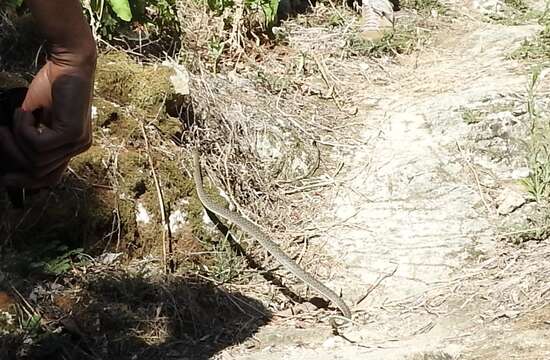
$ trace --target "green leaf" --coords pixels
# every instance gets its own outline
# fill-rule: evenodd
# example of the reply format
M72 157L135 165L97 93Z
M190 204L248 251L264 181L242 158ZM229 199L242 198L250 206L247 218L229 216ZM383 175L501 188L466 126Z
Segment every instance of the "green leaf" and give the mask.
M274 24L276 20L277 13L279 4L279 0L269 0L265 1L262 4L262 8L264 12L268 28L271 28Z
M28 331L31 331L39 329L41 324L41 319L42 319L40 315L34 315L31 317L26 321L22 324L24 329Z
M125 21L131 21L132 19L132 14L130 6L128 0L108 0L111 7L116 14L119 18Z
M18 8L22 5L23 1L24 0L8 0L7 2L7 6L13 8ZM2 0L2 5L4 5L4 3ZM0 6L1 9L3 7L1 6Z

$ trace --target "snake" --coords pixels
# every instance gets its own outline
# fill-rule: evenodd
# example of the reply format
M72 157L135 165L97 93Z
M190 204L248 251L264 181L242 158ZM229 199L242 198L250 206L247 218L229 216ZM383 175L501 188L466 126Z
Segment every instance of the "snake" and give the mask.
M229 210L213 201L204 190L200 160L200 154L197 149L193 149L193 176L199 200L206 209L240 227L245 233L253 238L283 266L294 275L322 295L329 299L339 308L346 320L351 321L351 312L345 301L332 290L303 269L289 256L258 226L237 213ZM329 321L330 325L336 330L341 326L335 320L332 316Z

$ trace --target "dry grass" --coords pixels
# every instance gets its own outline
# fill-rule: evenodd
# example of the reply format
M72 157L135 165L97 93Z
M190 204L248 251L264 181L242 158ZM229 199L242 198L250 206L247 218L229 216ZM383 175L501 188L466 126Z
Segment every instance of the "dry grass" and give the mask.
M76 159L62 187L42 195L26 223L15 229L19 239L32 240L31 250L24 245L0 269L8 275L1 282L18 298L20 323L18 335L3 338L1 345L10 350L49 351L45 344L54 339L52 353L83 358L166 355L173 351L199 359L252 335L270 313L290 309L297 303L314 297L250 241L239 242L249 259L233 249L203 220L204 214L192 191L190 146L198 146L204 157L212 194L273 234L274 239L307 269L322 279L330 278L336 260L323 256L322 245L309 241L324 231L315 224L321 208L316 192L341 182L338 155L364 143L357 137L356 96L349 85L392 79L385 66L396 61L393 44L380 60L359 57L343 66L341 59L349 56L349 38L358 30L357 15L325 4L281 28L277 44L246 32L244 26L226 27L226 17L213 17L200 5L182 0L179 7L183 49L173 57L189 66L192 107L177 120L166 115L166 106L172 94L164 88L166 74L147 58L139 46L126 51L133 58L105 55L98 77L96 145L85 155ZM174 247L163 255L165 220L177 210L187 213L189 222L181 233L173 235ZM22 254L47 265L60 259L69 267L57 274L28 271L21 259ZM45 243L53 239L72 246L53 249L46 258L36 243L39 227ZM284 321L306 320L317 323L319 314L310 312L280 316ZM97 262L103 253L124 252L119 265L107 265ZM140 205L146 206L152 219L148 225L138 224L135 217ZM175 274L162 278L163 258L176 263ZM50 218L77 219L68 226L47 225ZM87 244L77 255L65 253L83 240ZM321 25L330 19L340 19L329 29ZM29 320L35 321L40 316L39 326L28 328ZM36 298L35 289L42 286L47 290ZM22 343L26 336L33 339L35 346ZM75 353L65 353L76 343ZM230 229L239 241L238 229ZM6 226L12 240L13 227ZM306 16L309 23L300 23ZM259 299L261 304L247 298Z
M235 292L227 290L194 276L181 276L161 277L102 264L97 261L75 267L71 274L55 281L42 281L27 289L19 291L15 285L9 292L13 298L18 328L0 338L3 359L12 359L23 354L32 359L54 358L59 359L100 359L109 358L124 359L147 358L173 353L177 353L195 359L208 359L219 350L248 338L270 318L269 312L258 302ZM138 268L143 268L143 264L134 264Z

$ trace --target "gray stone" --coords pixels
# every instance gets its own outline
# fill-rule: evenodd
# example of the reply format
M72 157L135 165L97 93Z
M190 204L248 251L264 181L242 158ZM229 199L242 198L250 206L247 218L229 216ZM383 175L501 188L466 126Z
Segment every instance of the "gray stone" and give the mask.
M506 215L511 213L520 207L525 204L526 200L525 194L515 189L507 187L500 191L496 199L497 203L497 212L501 215Z

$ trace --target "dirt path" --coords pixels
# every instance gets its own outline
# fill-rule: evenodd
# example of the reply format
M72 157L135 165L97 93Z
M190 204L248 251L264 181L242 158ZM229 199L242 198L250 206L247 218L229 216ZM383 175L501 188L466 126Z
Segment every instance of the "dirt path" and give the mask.
M360 108L364 124L360 134L366 145L355 148L342 159L347 164L354 164L347 175L350 180L327 195L325 224L334 224L334 218L340 224L327 233L323 239L331 253L343 263L330 285L341 289L348 303L354 303L382 278L380 284L355 309L358 324L345 330L343 335L358 343L352 344L330 334L327 329L296 329L267 327L258 334L259 348L252 352L239 349L219 355L223 359L428 359L489 358L528 358L517 341L528 331L537 351L527 353L534 359L550 358L550 340L537 331L515 328L514 336L503 338L504 330L499 334L500 354L487 352L487 340L497 337L469 309L475 309L476 304L468 304L461 313L451 308L443 314L429 310L433 305L420 296L427 290L445 286L477 253L490 254L494 249L497 219L492 195L480 190L478 168L484 174L489 172L497 183L512 179L525 165L520 154L512 154L505 159L480 155L475 168L470 164L476 141L488 129L474 128L463 120L463 109L476 103L490 103L506 94L525 92L527 70L518 63L505 58L523 39L536 31L536 26L506 26L471 21L462 32L442 37L434 47L388 71L394 72L400 80L387 87L370 86L357 92L357 104L367 104L371 98L381 99L375 109Z

